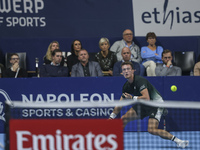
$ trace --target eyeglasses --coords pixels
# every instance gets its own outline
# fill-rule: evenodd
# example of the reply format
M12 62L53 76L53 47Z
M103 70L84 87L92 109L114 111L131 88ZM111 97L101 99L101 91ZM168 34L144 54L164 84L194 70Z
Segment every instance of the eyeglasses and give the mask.
M11 60L19 60L19 58L11 58Z
M173 57L164 57L164 59L171 59Z
M126 36L130 35L130 36L134 34L131 33L123 34Z

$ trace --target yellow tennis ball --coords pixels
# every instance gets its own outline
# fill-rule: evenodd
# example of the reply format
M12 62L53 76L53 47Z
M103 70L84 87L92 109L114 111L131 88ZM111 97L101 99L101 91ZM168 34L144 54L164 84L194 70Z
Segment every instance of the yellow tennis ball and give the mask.
M177 87L174 85L171 86L171 91L176 92L177 91Z

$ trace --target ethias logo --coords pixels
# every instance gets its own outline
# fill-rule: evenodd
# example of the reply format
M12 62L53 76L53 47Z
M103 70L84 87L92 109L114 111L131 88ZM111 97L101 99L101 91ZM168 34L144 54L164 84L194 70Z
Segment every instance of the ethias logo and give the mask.
M179 24L182 23L186 24L195 23L200 23L200 10L197 10L193 12L187 10L186 11L184 6L184 8L180 7L173 7L176 9L173 9L169 8L169 0L165 0L163 7L163 12L158 11L158 8L154 8L152 11L152 12L147 11L143 12L141 17L143 22L143 23L148 24L154 23L159 24L163 24L163 25L168 23L170 24L170 28L171 30L174 24L175 23Z

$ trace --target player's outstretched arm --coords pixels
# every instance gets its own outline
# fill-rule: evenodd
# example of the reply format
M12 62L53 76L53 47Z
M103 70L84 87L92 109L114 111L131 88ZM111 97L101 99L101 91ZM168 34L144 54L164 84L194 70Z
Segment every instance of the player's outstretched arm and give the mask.
M121 111L122 107L115 107L109 118L109 119L113 119L116 118L116 117L120 111ZM124 99L122 98L121 96L120 101Z

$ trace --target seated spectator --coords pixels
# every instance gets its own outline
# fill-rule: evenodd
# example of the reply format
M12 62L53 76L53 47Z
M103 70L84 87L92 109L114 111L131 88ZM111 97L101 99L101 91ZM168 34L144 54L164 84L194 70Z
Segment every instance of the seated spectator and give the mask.
M112 76L113 74L113 67L114 65L117 61L116 54L115 56L114 52L109 51L110 44L108 39L106 38L101 38L99 42L99 46L101 50L102 51L98 52L95 56L95 59L100 65L102 71L108 71L109 73L108 75Z
M82 45L80 40L74 40L71 45L71 56L70 54L67 58L67 66L69 70L69 75L70 75L73 64L74 65L79 62L78 57L78 52L82 49Z
M27 76L27 71L25 69L21 68L20 69L19 63L20 59L18 54L17 53L13 53L12 55L11 53L10 62L12 64L11 68L6 69L4 73L3 77L8 78L18 78L27 77L28 75Z
M200 56L199 54L197 62L194 67L194 76L200 76Z
M120 76L124 75L122 73L121 64L124 62L128 62L128 61L132 62L132 63L134 67L134 71L135 69L134 74L136 75L140 75L140 64L131 60L131 53L129 48L128 47L124 47L122 50L121 54L123 59L124 60L115 63L114 65L113 72L113 76Z
M182 71L180 67L174 66L173 67L172 61L173 57L172 59L172 52L170 50L166 49L167 50L164 50L162 54L162 58L163 64L159 64L157 65L155 70L156 76L180 76L182 75Z
M40 77L67 77L68 75L68 68L60 65L60 64L62 60L62 51L59 49L57 49L53 51L52 54L52 62L49 64L43 65L40 69Z
M146 39L149 44L148 46L145 46L141 48L141 55L143 59L142 65L143 64L145 66L146 70L147 76L156 76L155 72L156 64L157 63L162 63L162 55L161 57L163 50L164 49L160 46L157 46L155 45L156 41L156 36L154 32L149 32L148 34L147 32Z
M142 60L141 56L141 52L139 47L133 42L133 33L130 29L126 29L125 31L124 29L123 35L123 39L119 41L117 41L111 46L110 51L114 52L116 54L118 62L119 61L123 60L122 59L121 52L124 47L128 47L130 50L132 55L131 56L131 60L135 62L138 62L140 64Z
M0 63L0 78L4 77L3 76L4 70L4 65Z
M90 61L89 60L89 55L87 51L88 50L82 49L81 49L78 54L78 58L80 62L76 63L78 64L73 65L71 73L71 77L87 77L89 76L94 77L99 76L103 76L101 69L101 68L98 62Z
M46 64L50 64L52 61L52 53L55 49L59 49L59 43L57 41L53 41L53 43L52 41L48 47L46 54L43 59L44 63L44 66ZM64 58L62 55L62 60L60 64L62 67L64 64Z

